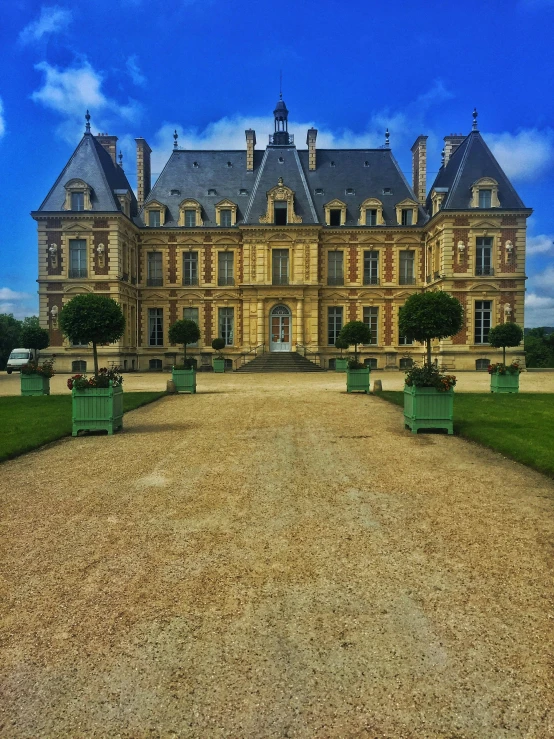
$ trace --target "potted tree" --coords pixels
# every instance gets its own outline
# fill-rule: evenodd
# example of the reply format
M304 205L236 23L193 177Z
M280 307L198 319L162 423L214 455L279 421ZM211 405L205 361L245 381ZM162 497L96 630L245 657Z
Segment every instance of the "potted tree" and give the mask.
M76 375L68 380L68 386L72 392L72 433L75 437L79 430L105 430L110 434L122 427L123 403L122 376L118 368L98 368L97 345L115 342L124 334L125 320L120 307L113 299L91 293L75 296L64 306L59 315L59 326L64 335L75 343L92 343L94 366L94 376L88 379L86 375Z
M492 393L518 393L519 389L519 379L520 369L518 361L514 361L510 365L506 366L506 347L511 347L518 346L523 339L523 331L521 327L514 323L508 322L490 329L488 339L489 345L493 347L503 349L503 358L502 363L494 363L489 366L488 370L491 377L491 383L490 388Z
M200 339L200 331L198 325L192 320L183 319L177 321L170 326L169 331L169 338L172 344L182 344L184 349L183 363L179 365L175 365L172 370L172 379L175 385L177 392L189 393L193 394L196 393L196 369L194 360L187 358L187 345L195 343Z
M226 344L224 338L218 337L213 340L211 345L213 349L220 353L214 357L212 361L213 371L217 373L223 373L225 370L225 358L221 352L224 348Z
M21 344L25 347L34 350L34 361L28 363L21 368L21 393L24 396L45 395L50 395L50 379L53 375L53 360L46 361L41 364L38 363L39 350L49 347L49 332L38 325L38 318L33 320L30 320L23 325L20 336Z
M340 349L340 357L335 358L335 372L344 372L347 370L348 360L347 358L343 357L343 350L348 349L350 345L339 335L335 342L335 348Z
M404 392L404 422L415 434L421 428L446 428L449 434L453 434L453 389L456 383L455 376L442 374L431 361L431 344L433 339L439 339L454 335L461 329L463 317L463 308L457 299L444 292L417 293L409 297L399 313L399 333L426 344L426 363L421 367L415 365L406 374Z
M368 344L371 340L371 332L367 325L360 321L351 321L343 326L339 334L338 338L349 346L354 345L354 358L349 360L346 371L347 377L347 393L356 392L362 392L369 394L370 368L359 363L357 349L358 344Z

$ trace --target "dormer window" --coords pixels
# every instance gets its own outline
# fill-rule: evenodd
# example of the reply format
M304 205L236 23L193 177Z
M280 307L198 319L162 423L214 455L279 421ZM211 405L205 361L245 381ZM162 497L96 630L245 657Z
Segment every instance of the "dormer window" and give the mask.
M236 225L237 209L236 204L226 198L225 200L221 201L215 205L216 215L216 225L223 227L232 227Z
M334 226L339 227L345 225L346 221L346 204L338 199L335 199L324 205L325 221L328 226Z
M329 226L341 226L341 209L336 209L334 208L329 210Z
M184 227L196 227L196 211L192 209L186 209L184 212Z
M402 225L406 226L407 225L413 225L413 210L411 209L402 209L401 216L402 221Z
M91 197L91 188L87 183L80 179L73 179L66 183L64 187L66 192L64 205L64 209L78 212L92 210Z
M492 189L479 189L479 208L492 208Z
M498 185L497 181L489 177L483 177L472 184L472 195L470 205L473 208L484 208L484 209L500 207L500 203L498 197Z
M203 225L201 214L201 207L197 200L190 199L184 199L179 206L179 226L183 226L189 228L197 227Z
M153 200L145 204L143 215L145 225L149 227L160 227L164 225L165 221L165 215L166 209L164 205L157 201Z
M397 222L399 225L409 226L417 224L418 214L418 203L408 197L406 199L395 205Z
M287 225L287 202L276 202L274 206L274 214L275 216L274 221L275 225Z
M159 227L161 224L161 213L159 209L153 209L148 211L148 225L151 227Z
M278 184L267 192L267 212L259 217L259 222L263 223L281 225L286 225L298 223L302 223L302 218L295 213L294 204L294 192L284 184L283 179L279 176Z
M71 210L76 211L84 211L84 192L71 192Z
M214 189L208 189L207 193L209 197L210 196L216 196L217 194L216 190Z
M348 196L350 196L355 195L355 190L352 188L348 188L345 190L345 194Z
M383 206L381 201L375 198L369 198L362 202L360 209L360 217L358 221L358 225L363 226L377 226L384 225L383 210Z

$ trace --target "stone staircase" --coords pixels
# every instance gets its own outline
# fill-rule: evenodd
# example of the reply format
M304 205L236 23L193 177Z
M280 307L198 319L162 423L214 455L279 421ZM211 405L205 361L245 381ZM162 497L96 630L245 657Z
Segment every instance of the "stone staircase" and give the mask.
M274 353L268 352L259 356L237 369L236 372L248 373L295 372L321 372L326 371L297 352L282 352Z

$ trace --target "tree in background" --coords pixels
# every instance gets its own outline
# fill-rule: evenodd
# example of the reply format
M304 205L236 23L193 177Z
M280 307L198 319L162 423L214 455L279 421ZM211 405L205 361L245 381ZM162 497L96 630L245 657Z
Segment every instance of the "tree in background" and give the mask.
M355 349L354 354L354 360L357 365L357 348L358 344L369 344L371 341L371 332L367 325L360 321L351 321L343 326L339 333L338 339L342 342L344 342L349 346L354 345Z
M503 364L506 365L506 347L514 347L519 345L523 338L523 329L517 324L509 322L495 326L489 330L488 342L491 347L503 349Z
M13 314L0 314L0 369L4 371L10 353L14 348L22 346L19 341L21 326L21 322L14 317Z
M176 344L183 345L184 349L184 367L188 370L186 350L188 345L195 343L200 339L200 331L198 325L193 320L182 319L175 322L169 327L169 339L171 343Z
M78 295L69 301L61 310L58 321L62 332L72 343L92 343L94 363L94 374L98 377L98 366L97 345L115 342L123 335L125 328L125 320L121 308L113 299L91 293Z
M547 334L547 330L545 327L529 329L525 334L524 341L524 346L526 357L526 366L530 368L554 367L554 332Z
M35 322L25 320L20 331L20 342L22 347L33 349L35 350L35 362L38 362L38 355L40 350L45 349L49 346L49 334L47 330L42 328L38 325L38 318Z
M406 336L410 340L416 340L427 345L426 365L431 365L431 348L433 339L440 339L453 336L461 330L463 318L463 307L457 299L445 292L437 291L436 292L418 293L411 295L399 312L399 333Z

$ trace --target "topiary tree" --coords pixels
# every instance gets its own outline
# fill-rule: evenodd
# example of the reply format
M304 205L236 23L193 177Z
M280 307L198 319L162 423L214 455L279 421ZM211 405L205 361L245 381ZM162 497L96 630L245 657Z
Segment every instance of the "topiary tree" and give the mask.
M457 299L445 292L437 291L436 292L418 293L411 295L399 312L399 332L410 340L416 340L427 345L426 365L431 365L431 344L433 339L440 339L452 336L461 329L463 318L463 307Z
M340 350L340 355L342 359L342 356L343 350L345 350L349 348L350 344L340 336L340 333L339 335L335 341L335 348L336 348Z
M87 293L76 296L65 305L60 312L58 320L59 326L63 334L71 341L75 343L92 343L95 375L98 376L98 366L97 345L115 342L123 335L125 328L125 319L119 305L113 299L91 293Z
M35 350L35 362L38 361L38 354L40 350L45 349L49 346L49 335L48 331L33 323L30 322L23 325L20 334L20 339L22 346Z
M488 337L488 342L491 347L503 349L503 363L505 366L506 358L506 347L511 347L518 346L523 339L523 330L518 324L507 322L490 329Z
M357 344L369 344L371 340L371 332L367 325L360 321L351 321L343 326L339 334L338 339L344 342L349 346L354 345L355 349L354 354L354 360L357 364ZM338 344L335 341L335 346Z
M169 339L172 344L182 344L184 348L184 366L187 367L187 357L186 353L187 345L195 343L200 339L200 331L198 326L195 321L184 319L175 321L169 328Z
M214 350L220 352L223 350L226 345L226 343L224 339L220 337L216 337L218 338L214 338L211 345Z

